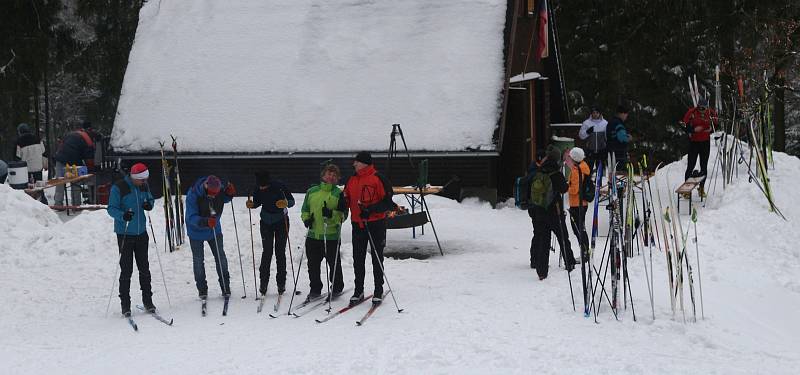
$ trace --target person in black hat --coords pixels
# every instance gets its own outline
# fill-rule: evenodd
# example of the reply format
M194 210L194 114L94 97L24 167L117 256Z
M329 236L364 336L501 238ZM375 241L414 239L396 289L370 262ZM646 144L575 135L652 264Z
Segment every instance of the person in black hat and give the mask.
M364 299L365 262L368 246L371 250L371 255L373 270L374 291L372 299L373 304L381 304L383 297L383 252L386 240L386 212L395 207L392 198L393 192L391 184L387 178L376 170L370 152L362 151L355 156L353 162L355 173L348 179L344 190L345 196L351 215L355 291L350 301L351 305L358 303Z
M295 206L295 200L285 184L280 181L273 179L268 171L256 172L256 186L253 190L253 198L247 200L246 205L249 209L262 207L260 214L260 228L263 250L259 269L260 275L260 282L259 291L262 296L266 295L270 274L270 266L274 250L276 262L276 282L279 295L285 292L286 278L286 246L288 239L289 229L288 208Z
M616 161L616 170L625 172L628 159L628 146L631 138L624 124L628 118L629 110L625 105L618 105L615 117L608 123L607 130L607 150L614 153ZM610 169L615 166L609 166Z
M47 166L46 149L39 137L35 134L29 125L25 123L18 124L18 138L16 144L16 160L21 160L26 162L28 169L28 181L44 181L43 171ZM48 204L45 194L41 194L39 199L43 204Z

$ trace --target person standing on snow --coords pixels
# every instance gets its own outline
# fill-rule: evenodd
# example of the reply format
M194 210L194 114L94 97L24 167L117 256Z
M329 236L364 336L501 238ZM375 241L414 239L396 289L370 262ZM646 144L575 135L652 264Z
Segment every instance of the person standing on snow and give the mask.
M609 152L614 152L615 158L617 163L615 167L617 171L626 171L626 164L628 160L628 149L631 138L627 131L625 124L628 117L629 111L626 106L620 105L617 109L615 117L608 123L607 130L607 148Z
M25 123L20 123L17 129L18 137L16 144L16 158L26 162L28 170L28 180L39 181L44 181L43 171L47 166L46 149L39 137L35 135L29 125ZM41 194L40 201L45 204L48 204L45 194Z
M588 237L585 228L585 218L588 205L588 201L581 199L581 193L587 183L591 183L590 177L591 173L590 167L584 160L585 157L584 152L581 148L575 147L569 151L569 156L573 162L570 167L571 171L568 184L569 211L572 223L572 228L574 233L579 240L580 246L585 259L588 255Z
M92 126L90 122L86 121L81 124L81 128L67 134L64 139L54 157L56 164L56 176L60 178L66 176L66 164L75 165L85 165L90 169L94 168L95 146L92 136ZM55 197L55 204L60 206L64 204L65 184L56 186ZM72 204L79 205L82 203L82 187L74 186L71 192Z
M263 250L259 269L260 277L259 291L262 296L266 295L270 274L270 267L274 249L276 261L276 282L279 294L283 294L285 290L286 276L286 248L289 231L288 208L295 206L295 201L291 193L283 183L272 178L266 170L255 174L257 186L254 190L252 200L247 200L246 205L249 209L262 207L260 215L260 228Z
M568 189L567 181L558 164L561 154L557 148L549 146L545 156L538 164L536 172L531 181L531 206L528 211L533 223L533 264L541 281L548 276L551 233L555 234L561 249L567 271L573 271L576 262L567 235L562 206L563 198L562 194L566 193Z
M219 282L224 297L230 297L230 278L227 259L224 251L223 238L220 220L224 207L236 194L235 186L231 183L225 184L223 193L223 183L219 178L212 175L198 179L188 192L186 199L185 218L187 225L187 233L193 257L193 269L194 277L199 296L203 300L207 298L208 288L205 271L204 260L204 242L208 242L212 254L214 258Z
M598 107L592 107L590 115L582 124L579 134L579 138L585 141L585 147L588 152L587 158L590 170L594 168L599 163L605 164L608 156L606 135L606 131L608 123L603 117Z
M327 164L322 171L320 184L311 187L306 193L301 212L301 218L308 231L305 244L310 285L310 292L307 299L314 299L320 296L323 285L320 278L322 258L326 258L328 270L328 281L332 283L332 297L338 297L343 291L344 287L339 249L341 224L347 217L347 205L342 190L335 186L340 177L340 170L335 164Z
M680 124L687 132L689 136L689 147L687 167L685 173L685 180L692 176L693 171L699 155L700 163L700 176L707 176L707 168L710 151L710 135L714 127L718 122L718 118L716 112L712 109L708 108L708 100L704 98L699 101L697 106L689 109L684 115ZM704 186L705 180L700 184L699 191L701 198L705 196Z
M128 318L131 313L130 287L134 258L139 272L139 282L142 293L142 300L145 310L149 312L155 312L156 308L152 302L151 274L149 270L148 251L149 238L146 227L147 221L144 211L152 211L154 199L147 186L149 171L143 163L137 163L132 166L129 175L118 181L112 186L109 197L107 212L114 220L114 230L118 239L120 272L119 283L119 293L122 314Z
M393 192L391 184L387 178L376 170L372 163L372 157L369 152L361 151L355 157L353 163L355 172L347 181L344 192L350 212L352 227L352 235L354 270L355 277L354 281L355 291L349 302L352 305L364 300L364 292L365 263L368 244L371 250L374 286L374 291L372 300L373 304L381 304L383 297L383 252L386 240L386 212L395 207L392 198Z

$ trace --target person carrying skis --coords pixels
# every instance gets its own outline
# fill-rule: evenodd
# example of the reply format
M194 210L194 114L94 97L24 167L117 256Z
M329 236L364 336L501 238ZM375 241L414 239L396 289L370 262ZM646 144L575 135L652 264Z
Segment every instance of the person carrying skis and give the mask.
M582 253L585 260L588 256L588 237L585 228L585 218L588 205L589 202L582 196L587 184L591 184L591 170L588 164L584 161L585 155L583 150L578 147L574 147L569 151L569 156L572 161L570 168L571 170L568 183L569 212L571 219L573 232L579 240Z
M338 297L342 292L344 287L339 249L340 234L342 222L347 218L347 207L342 190L335 186L340 177L340 170L335 164L328 164L322 170L320 184L310 187L306 193L301 212L301 218L308 231L305 244L310 285L309 299L314 299L320 297L323 285L320 278L320 265L323 258L327 261L329 271L327 276L332 284L332 297Z
M266 294L270 275L270 266L274 250L276 262L276 282L279 294L283 294L285 290L286 276L286 247L289 231L288 208L294 207L295 201L291 193L282 182L272 179L268 170L256 173L256 185L253 195L252 200L248 199L246 206L251 209L261 207L260 218L260 228L263 250L259 269L260 277L259 291L262 296Z
M81 124L81 128L71 132L66 135L54 157L56 161L56 176L60 178L65 176L67 164L76 165L85 165L89 168L94 168L95 147L90 122L85 121ZM56 186L55 197L55 204L60 206L64 205L65 185L61 184ZM77 205L81 204L82 200L82 188L76 189L74 185L71 194L72 204Z
M708 100L702 97L699 101L697 106L689 109L685 114L680 122L680 124L688 134L689 140L689 148L687 166L685 173L685 181L691 177L699 155L700 163L700 176L707 176L707 168L710 152L710 135L715 125L718 124L718 117L714 109L708 108ZM701 197L705 197L705 193L704 189L705 179L700 185L698 190Z
M544 280L548 275L551 233L555 234L559 242L567 271L572 271L576 263L566 231L562 206L563 198L562 194L568 192L568 185L565 177L560 169L559 162L561 154L557 148L549 146L543 159L539 161L536 172L531 181L531 196L530 200L531 206L528 211L533 223L533 262L540 280Z
M606 131L608 123L603 117L599 108L595 106L591 108L590 116L583 122L579 134L579 138L585 141L584 145L588 154L586 157L590 170L593 169L598 162L605 165L608 154L606 140Z
M147 186L149 174L148 168L143 163L137 163L132 166L129 175L114 183L111 189L107 208L107 212L114 220L114 230L116 234L119 248L119 264L120 268L119 285L119 294L122 314L128 318L131 313L130 287L134 258L139 272L139 282L142 293L142 300L145 310L149 312L155 312L156 308L152 302L151 274L149 270L148 251L149 237L146 229L147 219L144 212L152 210L154 199Z
M220 220L225 204L230 201L236 194L235 186L230 182L224 185L220 179L212 174L208 176L199 178L189 190L186 197L185 219L187 226L187 233L192 253L194 277L199 296L203 300L207 299L208 291L204 261L204 241L208 243L215 261L218 280L224 297L230 297L230 276L228 270L228 264L223 243L223 237Z
M372 157L369 152L363 151L357 154L352 162L355 172L347 181L344 192L351 218L354 272L354 293L350 300L351 305L356 304L364 299L364 291L365 263L368 245L370 247L373 270L374 290L372 304L381 304L383 297L383 252L386 240L386 212L395 207L392 198L393 192L391 184L387 178L376 170L372 162Z
M18 137L16 144L16 152L15 156L17 160L21 160L26 162L28 170L28 180L39 181L44 181L43 171L47 166L46 152L45 147L39 137L35 135L29 125L25 123L21 123L17 127ZM39 199L43 204L48 204L45 194L41 194Z
M628 158L628 148L631 137L627 131L625 124L628 117L629 110L623 105L619 105L617 108L615 117L608 123L607 130L607 148L609 152L613 152L617 163L615 167L617 171L625 171Z

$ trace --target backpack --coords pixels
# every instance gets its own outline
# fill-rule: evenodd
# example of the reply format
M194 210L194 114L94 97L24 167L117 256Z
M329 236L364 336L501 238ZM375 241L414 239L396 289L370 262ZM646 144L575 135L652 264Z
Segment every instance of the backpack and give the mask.
M554 201L555 195L553 191L553 186L551 176L556 173L558 173L558 171L547 173L536 173L531 180L530 195L530 204L536 206L543 208L548 208L552 203Z
M595 184L592 180L591 175L582 181L583 185L579 192L580 199L584 201L590 202L594 200L596 192L596 188Z

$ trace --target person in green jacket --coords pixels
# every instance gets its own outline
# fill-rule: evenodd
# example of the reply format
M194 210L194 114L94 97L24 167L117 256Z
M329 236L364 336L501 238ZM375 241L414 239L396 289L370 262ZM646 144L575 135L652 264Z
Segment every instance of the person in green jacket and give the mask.
M335 165L328 163L321 172L321 182L317 185L311 187L306 193L301 212L301 218L308 231L305 245L308 262L308 269L310 284L310 292L307 297L311 299L318 298L321 294L323 286L320 275L322 258L327 259L329 281L333 284L331 292L334 298L342 294L344 287L339 249L340 241L341 224L347 217L347 207L342 190L336 185L340 177L340 169Z

